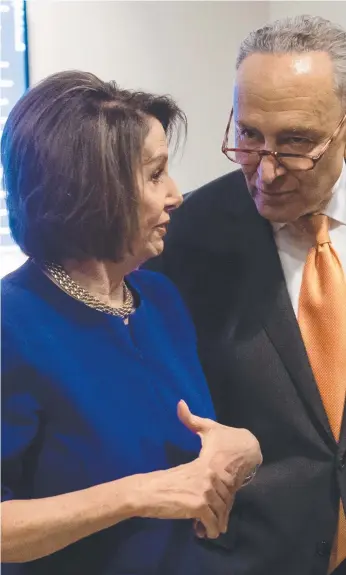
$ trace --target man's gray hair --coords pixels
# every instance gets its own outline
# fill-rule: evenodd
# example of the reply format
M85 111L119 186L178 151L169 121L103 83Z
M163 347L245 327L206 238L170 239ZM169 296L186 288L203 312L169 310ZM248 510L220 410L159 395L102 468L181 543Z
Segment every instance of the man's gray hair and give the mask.
M316 51L328 53L334 66L336 90L344 105L346 105L346 30L337 24L318 16L301 15L296 17L280 19L252 32L245 38L240 47L236 64L237 70L245 58L255 53L285 54L290 53L300 53Z

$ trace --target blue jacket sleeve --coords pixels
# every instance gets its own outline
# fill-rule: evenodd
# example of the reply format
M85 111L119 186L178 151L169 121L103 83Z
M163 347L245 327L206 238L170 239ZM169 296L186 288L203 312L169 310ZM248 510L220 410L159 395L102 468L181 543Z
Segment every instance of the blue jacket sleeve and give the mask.
M29 391L30 371L16 351L14 342L11 342L10 334L3 328L2 339L2 352L1 356L2 364L2 396L1 409L2 413L1 424L2 492L2 500L26 498L26 493L22 486L26 483L23 479L30 468L30 451L39 428L39 407L36 400Z

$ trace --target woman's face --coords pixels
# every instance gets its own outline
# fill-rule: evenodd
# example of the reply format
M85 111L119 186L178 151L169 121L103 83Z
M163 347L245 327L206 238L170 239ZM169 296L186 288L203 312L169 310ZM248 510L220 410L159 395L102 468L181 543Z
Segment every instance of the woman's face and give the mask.
M178 207L182 202L182 197L177 188L175 183L168 174L168 149L166 135L160 122L152 117L149 122L150 129L144 143L142 170L139 176L140 199L139 214L140 237L135 241L134 252L142 262L158 255L164 250L164 239L170 219L170 211Z

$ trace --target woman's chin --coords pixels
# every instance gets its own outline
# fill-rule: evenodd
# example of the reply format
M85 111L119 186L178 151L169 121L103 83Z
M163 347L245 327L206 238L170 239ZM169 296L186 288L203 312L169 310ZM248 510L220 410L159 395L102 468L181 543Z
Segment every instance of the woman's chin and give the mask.
M160 255L163 252L164 248L164 242L162 238L158 239L155 239L155 240L148 243L142 251L142 255L141 259L143 262L156 257Z
M159 238L161 239L155 239L155 241L151 242L148 247L148 253L150 250L150 258L158 256L163 252L164 248L164 242L163 238Z

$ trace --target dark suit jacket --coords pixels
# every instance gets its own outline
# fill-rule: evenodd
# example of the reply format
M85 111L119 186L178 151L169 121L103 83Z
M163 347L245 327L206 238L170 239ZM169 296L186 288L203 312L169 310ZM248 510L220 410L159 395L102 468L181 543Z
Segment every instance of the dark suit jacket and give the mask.
M163 256L151 261L148 267L162 271L170 277L179 288L192 314L197 331L200 357L207 376L219 421L231 426L248 428L258 437L262 448L264 463L254 482L239 492L231 516L228 534L209 544L230 555L228 575L326 575L331 545L336 528L339 497L346 506L346 420L345 416L339 447L334 440L309 363L288 293L270 224L260 217L248 192L242 173L238 171L222 177L191 193L173 217ZM337 573L346 573L346 561Z

